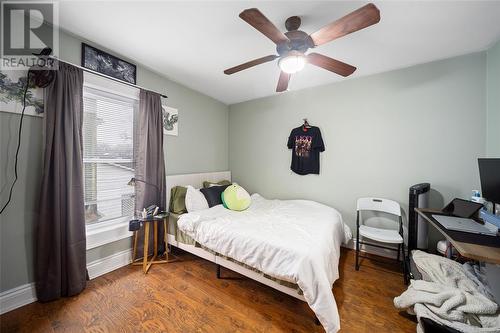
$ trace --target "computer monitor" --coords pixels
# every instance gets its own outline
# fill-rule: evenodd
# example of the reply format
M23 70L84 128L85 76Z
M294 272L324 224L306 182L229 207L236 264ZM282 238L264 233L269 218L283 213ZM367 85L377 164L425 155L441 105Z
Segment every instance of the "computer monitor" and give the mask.
M488 201L490 201L496 204L500 204L500 158L479 158L478 161L482 192L482 196Z

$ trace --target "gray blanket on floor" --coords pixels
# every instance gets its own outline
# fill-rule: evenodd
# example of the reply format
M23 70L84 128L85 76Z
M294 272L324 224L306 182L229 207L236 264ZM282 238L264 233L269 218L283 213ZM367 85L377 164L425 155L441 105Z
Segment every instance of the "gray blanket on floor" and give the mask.
M477 279L470 279L467 272L462 265L449 259L419 251L413 251L413 259L419 271L422 275L423 280L412 280L408 290L394 300L395 307L402 309L408 309L417 315L418 319L424 317L462 332L475 332L496 333L500 332L500 315L498 306L485 291L485 286ZM422 332L419 324L416 331Z

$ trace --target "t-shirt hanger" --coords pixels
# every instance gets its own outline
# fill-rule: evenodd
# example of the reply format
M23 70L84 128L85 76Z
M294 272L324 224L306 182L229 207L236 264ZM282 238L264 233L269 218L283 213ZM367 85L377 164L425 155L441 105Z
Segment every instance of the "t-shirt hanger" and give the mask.
M303 120L304 122L302 126L304 129L308 129L311 128L310 124L308 122L307 118L304 118Z

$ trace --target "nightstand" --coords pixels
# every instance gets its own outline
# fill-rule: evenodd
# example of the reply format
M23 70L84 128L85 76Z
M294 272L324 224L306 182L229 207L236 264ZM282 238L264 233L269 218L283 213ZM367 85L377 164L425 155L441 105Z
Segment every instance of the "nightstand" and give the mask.
M142 265L144 274L146 274L153 264L163 264L175 261L177 258L169 258L168 239L168 213L163 213L155 216L144 218L140 218L137 220L141 221L142 226L141 230L134 231L134 241L133 250L132 265ZM158 223L163 222L164 232L164 240L165 248L164 259L157 260L158 246ZM138 233L142 230L144 233L144 251L143 258L136 259L137 255L137 251ZM150 238L149 236L151 226L153 229L153 251L151 259L149 261L149 242Z

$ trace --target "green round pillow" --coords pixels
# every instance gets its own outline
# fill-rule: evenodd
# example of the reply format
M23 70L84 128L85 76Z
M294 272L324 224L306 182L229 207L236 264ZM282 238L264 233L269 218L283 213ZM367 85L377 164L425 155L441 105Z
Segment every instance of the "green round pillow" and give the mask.
M223 202L223 206L231 210L238 211L242 211L246 209L250 206L251 202L251 198L249 194L245 189L240 186L236 184L233 184L229 186L222 192L221 197Z

